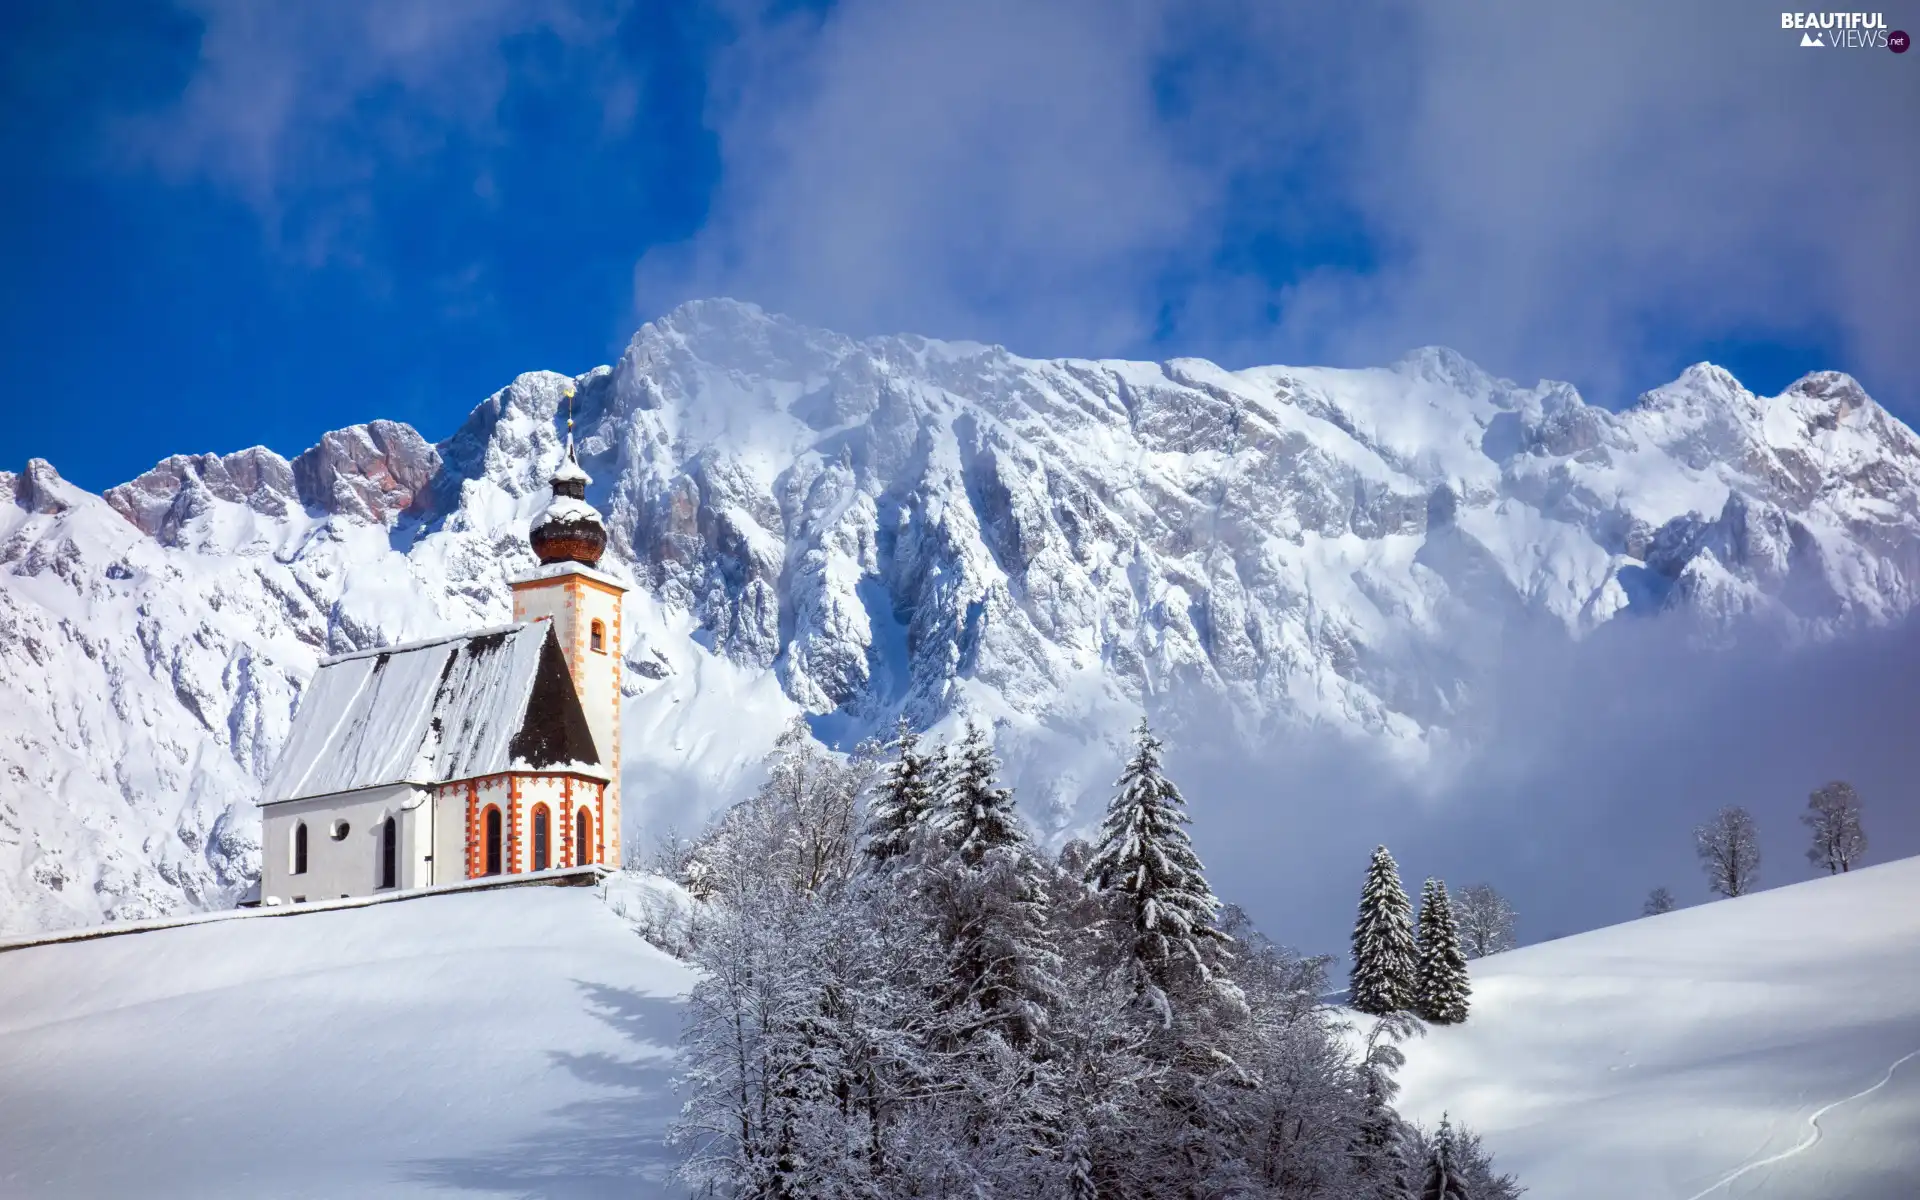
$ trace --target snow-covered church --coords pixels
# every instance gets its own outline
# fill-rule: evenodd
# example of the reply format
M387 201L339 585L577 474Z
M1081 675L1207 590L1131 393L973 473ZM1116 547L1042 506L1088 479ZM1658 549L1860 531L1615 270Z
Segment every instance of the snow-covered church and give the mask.
M348 654L323 661L302 699L281 760L263 792L262 901L268 904L332 899L550 869L620 862L620 723L623 584L596 569L606 546L605 526L584 495L589 478L576 460L569 435L566 456L551 482L552 498L529 530L539 568L511 581L512 625Z

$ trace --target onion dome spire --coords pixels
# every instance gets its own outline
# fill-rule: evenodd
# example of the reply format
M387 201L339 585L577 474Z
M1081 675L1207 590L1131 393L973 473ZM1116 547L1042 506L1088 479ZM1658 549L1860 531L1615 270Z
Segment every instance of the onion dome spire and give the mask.
M578 463L573 441L572 390L570 386L564 391L568 404L568 427L565 455L550 481L552 496L543 512L532 522L529 539L535 554L543 564L578 562L591 567L597 565L604 552L607 536L600 515L585 499L585 490L591 479Z

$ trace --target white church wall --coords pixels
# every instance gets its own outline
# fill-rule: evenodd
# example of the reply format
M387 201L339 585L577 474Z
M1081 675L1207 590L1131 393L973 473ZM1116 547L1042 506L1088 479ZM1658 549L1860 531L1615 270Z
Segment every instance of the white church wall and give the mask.
M438 789L434 800L433 841L433 883L440 884L458 882L468 878L466 828L468 809L468 792L466 783L455 783Z
M264 807L261 894L284 902L370 895L379 889L382 825L390 817L396 821L396 888L424 887L429 880L432 814L423 789L407 784L396 785L277 803ZM297 828L304 823L307 830L305 872L294 874L294 842Z

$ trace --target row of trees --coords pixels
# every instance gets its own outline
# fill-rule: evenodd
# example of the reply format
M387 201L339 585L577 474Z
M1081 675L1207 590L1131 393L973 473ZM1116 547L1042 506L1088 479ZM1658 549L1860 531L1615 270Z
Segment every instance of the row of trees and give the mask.
M1761 856L1758 834L1752 816L1743 806L1728 806L1694 830L1695 848L1713 894L1733 898L1750 892L1758 887ZM1824 868L1831 874L1844 873L1863 859L1868 845L1861 818L1862 806L1858 792L1846 781L1833 781L1811 793L1801 821L1809 829L1810 843L1805 856L1817 868ZM1671 891L1659 886L1648 895L1642 911L1649 916L1673 910L1675 903Z
M1076 841L1048 856L1019 817L984 733L972 727L958 746L926 750L905 725L884 755L871 746L844 761L820 752L797 726L774 751L767 784L677 858L678 874L702 900L690 952L703 974L691 997L686 1049L688 1098L677 1134L690 1151L685 1175L708 1194L785 1200L806 1197L1279 1197L1402 1200L1422 1196L1499 1200L1519 1194L1470 1133L1446 1123L1430 1134L1406 1124L1393 1109L1401 1042L1420 1028L1416 1017L1395 1011L1352 1046L1340 1012L1321 1003L1327 963L1279 948L1213 895L1189 839L1186 803L1161 766L1160 744L1143 724L1094 844Z
M1352 941L1349 1005L1360 1012L1382 1016L1408 1011L1433 1024L1459 1024L1467 1019L1471 989L1462 930L1443 880L1429 879L1424 882L1417 926L1392 855L1383 844L1374 850L1365 879ZM1480 885L1475 908L1476 944L1490 948L1511 942L1511 908L1487 885Z

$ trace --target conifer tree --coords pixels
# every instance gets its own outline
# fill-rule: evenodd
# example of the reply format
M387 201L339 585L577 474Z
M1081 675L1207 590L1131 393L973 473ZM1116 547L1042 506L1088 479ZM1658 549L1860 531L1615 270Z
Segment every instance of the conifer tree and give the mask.
M920 830L931 817L938 798L935 759L919 750L918 739L905 715L900 716L891 755L869 807L865 852L870 862L880 866L907 854Z
M1384 845L1375 848L1367 873L1353 935L1349 1004L1354 1010L1375 1015L1385 1015L1409 1009L1413 1004L1416 974L1416 953L1411 910L1392 856Z
M959 1015L961 1037L990 1028L1016 1047L1031 1046L1048 1025L1048 1009L1056 997L1058 956L1051 943L1044 883L1045 864L1038 859L1016 809L1012 793L998 783L999 764L981 729L970 723L950 772L944 832L950 858L931 872L930 881L941 937L950 950L950 1010Z
M1414 1009L1424 1019L1437 1024L1454 1024L1466 1021L1470 986L1465 956L1461 948L1458 929L1444 882L1430 878L1424 883L1418 933L1418 966Z
M1444 1114L1441 1123L1433 1139L1426 1165L1424 1182L1418 1200L1471 1200L1464 1174L1455 1160L1454 1138L1449 1120Z
M1124 923L1126 952L1164 1022L1169 1019L1167 997L1177 980L1208 984L1222 959L1228 940L1216 925L1220 904L1211 890L1185 828L1190 822L1183 796L1161 768L1161 744L1143 719L1136 731L1136 749L1117 782L1094 852L1083 873L1087 883L1112 898Z
M952 776L946 798L948 835L956 853L968 867L978 867L988 851L1005 847L1025 847L1027 843L1017 815L1012 792L998 784L999 765L982 730L970 721L956 759L950 766Z

